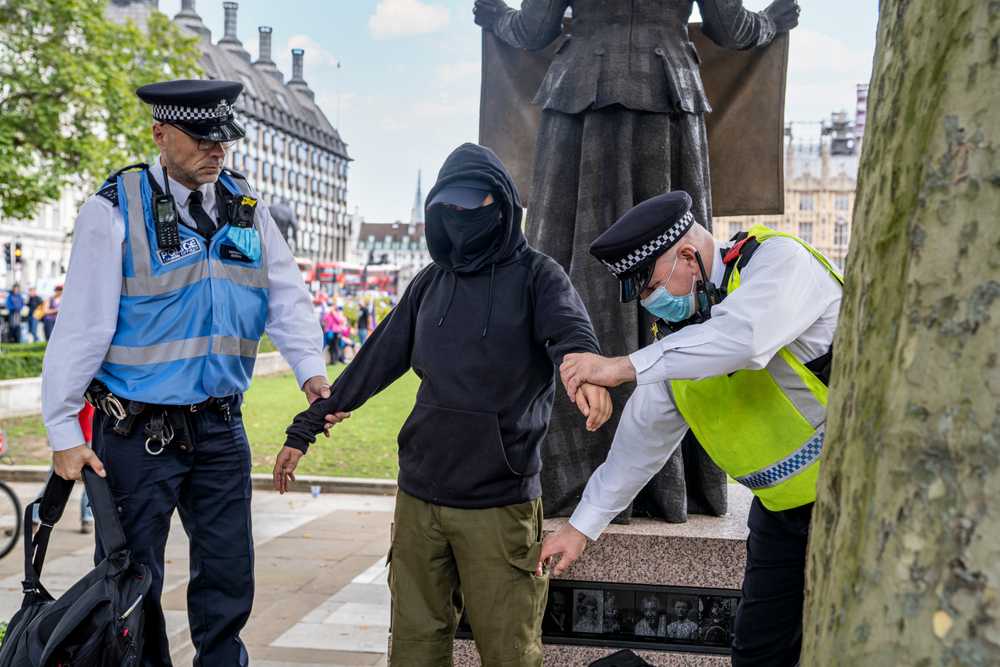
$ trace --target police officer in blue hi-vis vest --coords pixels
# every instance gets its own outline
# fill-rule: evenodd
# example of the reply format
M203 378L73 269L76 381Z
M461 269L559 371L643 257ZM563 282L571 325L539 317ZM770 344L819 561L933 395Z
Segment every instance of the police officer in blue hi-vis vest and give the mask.
M175 507L190 541L189 621L196 666L226 667L249 664L239 633L249 617L254 593L250 450L241 419L242 394L250 385L258 344L265 330L291 366L309 402L329 393L319 329L297 264L265 206L243 175L223 167L228 149L246 133L232 107L244 86L228 81L180 80L142 86L136 94L152 108L152 135L161 153L153 165L135 164L116 173L79 210L59 318L43 364L43 413L57 475L78 480L85 464L107 477L133 557L151 567L154 579L145 607L144 666L170 666L169 648L160 601L163 586L164 548ZM96 407L92 452L86 447L76 419L85 399Z
M639 301L657 320L653 333L658 341L630 355L608 359L594 354L568 354L559 370L571 399L582 382L608 386L634 381L638 386L626 405L607 460L593 473L567 526L545 538L540 560L563 556L552 572L560 574L635 496L670 457L689 428L720 468L755 494L749 513L746 568L731 647L733 667L792 667L798 663L801 644L806 548L824 435L829 371L844 279L823 255L800 239L756 225L727 242L718 241L692 216L690 196L679 190L655 197L634 207L591 244L590 252L618 278L621 302Z

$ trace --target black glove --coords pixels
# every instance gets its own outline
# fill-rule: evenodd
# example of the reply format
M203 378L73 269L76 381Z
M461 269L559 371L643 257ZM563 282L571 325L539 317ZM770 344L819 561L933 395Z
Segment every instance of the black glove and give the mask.
M508 7L502 0L475 0L473 11L475 23L480 26L486 29L492 30L496 16L501 11Z
M796 27L798 23L800 8L796 0L775 0L762 12L774 22L776 32L786 32Z

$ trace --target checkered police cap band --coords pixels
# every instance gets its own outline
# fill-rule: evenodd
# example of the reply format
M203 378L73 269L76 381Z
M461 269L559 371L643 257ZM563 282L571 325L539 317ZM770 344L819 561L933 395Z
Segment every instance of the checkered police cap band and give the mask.
M233 119L234 107L222 100L215 108L196 108L173 105L150 104L152 114L155 120L167 122L197 123L202 122L226 122Z
M634 251L622 259L612 263L602 260L606 267L616 276L622 275L639 265L651 255L664 246L670 247L689 229L694 222L694 217L691 211L688 211L664 233Z

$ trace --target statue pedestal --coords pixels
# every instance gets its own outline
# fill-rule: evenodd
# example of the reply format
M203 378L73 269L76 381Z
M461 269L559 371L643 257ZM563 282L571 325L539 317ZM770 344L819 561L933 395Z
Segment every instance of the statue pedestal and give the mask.
M562 667L582 667L627 647L656 667L721 667L730 665L728 649L732 634L732 624L744 572L748 513L753 493L738 484L729 484L729 514L723 517L689 515L687 524L668 524L659 519L633 519L631 525L611 525L564 574L551 580L543 632L544 664ZM481 664L472 639L455 639L455 667L477 667ZM565 517L545 520L545 533L552 532L568 522Z

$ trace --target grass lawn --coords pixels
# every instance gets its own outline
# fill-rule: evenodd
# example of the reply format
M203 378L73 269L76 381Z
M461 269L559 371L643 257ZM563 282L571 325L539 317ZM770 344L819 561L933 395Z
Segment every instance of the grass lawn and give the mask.
M409 372L353 414L351 418L332 429L329 440L321 435L299 464L298 472L305 475L320 475L394 479L398 473L396 436L413 406L419 379ZM254 378L243 405L243 419L252 450L253 472L271 473L275 458L284 440L284 431L295 415L308 406L292 374ZM0 420L10 446L9 455L0 460L0 464L30 464L49 465L51 456L41 418L37 416ZM331 366L328 371L332 383L344 366Z
M329 440L321 435L300 462L297 472L302 474L395 479L398 470L396 437L413 406L419 380L411 371L355 412L351 418L332 429ZM253 471L270 473L276 456L284 439L284 431L296 414L308 407L304 396L298 388L293 374L274 377L255 378L244 399L243 418L253 453ZM328 368L331 382L338 376L344 366L333 366Z

